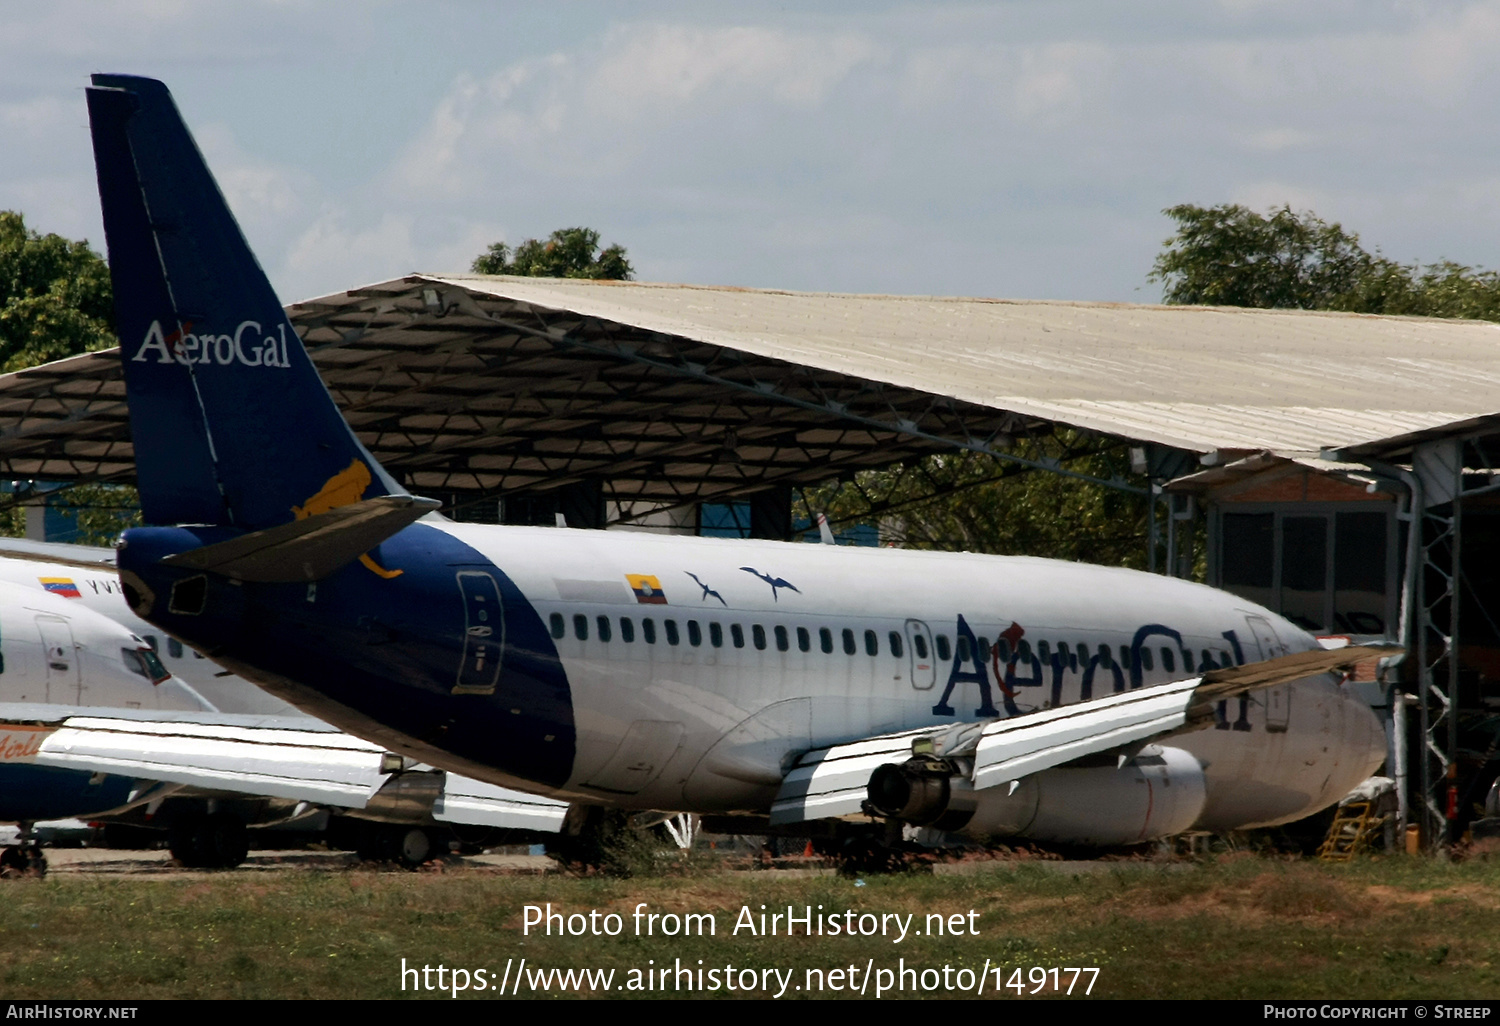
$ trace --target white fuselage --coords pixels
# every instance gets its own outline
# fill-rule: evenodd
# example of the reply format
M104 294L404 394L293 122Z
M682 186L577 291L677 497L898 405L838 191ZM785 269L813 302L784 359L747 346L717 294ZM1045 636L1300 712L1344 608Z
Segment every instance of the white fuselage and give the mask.
M507 573L549 626L572 691L578 745L573 773L555 796L640 808L763 812L792 758L810 748L905 729L1024 713L1093 696L1190 677L1208 668L1315 648L1315 639L1266 609L1221 591L1156 575L1040 559L535 528L490 528L446 522L434 525L479 550ZM1331 803L1376 769L1385 755L1382 728L1366 705L1324 676L1229 701L1215 726L1171 739L1206 767L1207 799L1196 827L1226 829L1289 821ZM977 641L960 648L960 617ZM981 687L976 647L983 653L988 688Z

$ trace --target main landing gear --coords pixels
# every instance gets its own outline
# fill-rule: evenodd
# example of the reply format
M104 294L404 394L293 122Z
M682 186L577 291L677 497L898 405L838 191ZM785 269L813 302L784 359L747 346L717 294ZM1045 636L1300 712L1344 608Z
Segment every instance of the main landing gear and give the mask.
M25 841L17 844L7 846L0 850L0 878L27 876L40 877L46 874L47 863L41 847L33 842Z
M189 816L176 821L169 833L169 852L183 867L221 869L232 868L242 863L248 855L248 835L245 823L237 816L227 811Z

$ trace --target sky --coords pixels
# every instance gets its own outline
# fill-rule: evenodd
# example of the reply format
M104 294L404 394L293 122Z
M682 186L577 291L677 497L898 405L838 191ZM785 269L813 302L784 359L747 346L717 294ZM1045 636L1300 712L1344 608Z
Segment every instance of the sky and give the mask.
M417 271L463 272L484 249L581 224L626 247L639 280L827 291L1157 302L1162 288L1146 278L1173 225L1162 209L1180 203L1312 210L1393 259L1500 267L1500 60L1500 3L1321 0L1018 0L986 3L426 2L55 0L45 4L0 0L0 206L24 213L29 227L103 245L83 91L91 71L143 74L165 80L281 298L287 303Z

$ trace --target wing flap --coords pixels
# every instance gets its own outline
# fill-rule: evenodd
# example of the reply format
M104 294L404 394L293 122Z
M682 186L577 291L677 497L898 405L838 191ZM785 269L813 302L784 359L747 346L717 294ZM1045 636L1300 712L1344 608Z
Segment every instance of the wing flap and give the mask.
M1111 696L1091 702L1061 707L1013 719L1000 720L986 725L975 748L972 778L976 790L1017 779L1077 759L1180 729L1187 724L1200 678L1191 679Z
M449 773L446 778L443 790L432 810L434 819L445 822L552 832L560 831L568 807L565 803L516 791Z
M348 808L363 808L385 779L379 770L384 748L344 734L284 729L269 729L72 716L41 744L36 764L184 784L204 788L332 804Z
M948 730L948 725L933 727L874 737L812 750L803 755L785 777L771 808L770 824L777 825L856 814L861 811L870 775L882 764L903 759L910 755L914 740Z
M319 729L256 726L252 717L237 717L229 723L128 718L69 716L43 741L34 762L41 765L181 784L204 789L290 799L346 809L363 809L393 775L382 770L386 748L317 724ZM515 791L447 772L431 813L441 822L547 832L559 830L568 804Z

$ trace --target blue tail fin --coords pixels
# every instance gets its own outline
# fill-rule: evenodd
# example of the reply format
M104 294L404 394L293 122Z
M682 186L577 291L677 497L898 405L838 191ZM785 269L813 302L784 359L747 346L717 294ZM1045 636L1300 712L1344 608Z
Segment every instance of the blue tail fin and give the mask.
M345 424L250 249L163 83L120 75L94 75L88 101L143 512L147 524L203 524L262 529L366 498L405 493L376 463Z

